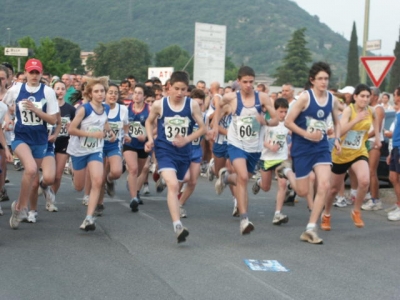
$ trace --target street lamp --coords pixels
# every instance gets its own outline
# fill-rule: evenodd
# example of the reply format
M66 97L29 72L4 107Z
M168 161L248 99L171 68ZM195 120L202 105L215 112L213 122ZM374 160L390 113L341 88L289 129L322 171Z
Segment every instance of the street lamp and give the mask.
M7 28L9 40L8 43L9 46L11 46L11 28Z

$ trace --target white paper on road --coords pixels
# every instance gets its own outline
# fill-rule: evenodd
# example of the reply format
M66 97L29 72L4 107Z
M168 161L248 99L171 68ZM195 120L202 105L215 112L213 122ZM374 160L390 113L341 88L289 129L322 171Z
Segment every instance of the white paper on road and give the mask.
M282 272L288 272L289 270L287 269L276 260L263 260L245 259L244 261L249 268L254 271L263 271Z

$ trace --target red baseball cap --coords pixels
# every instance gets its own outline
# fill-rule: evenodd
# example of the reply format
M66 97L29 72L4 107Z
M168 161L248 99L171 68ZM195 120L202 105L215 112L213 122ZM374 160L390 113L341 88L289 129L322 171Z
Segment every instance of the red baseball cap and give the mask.
M43 69L41 61L37 59L32 58L27 61L25 65L25 70L28 72L34 71L35 70L39 72L40 73L42 73Z

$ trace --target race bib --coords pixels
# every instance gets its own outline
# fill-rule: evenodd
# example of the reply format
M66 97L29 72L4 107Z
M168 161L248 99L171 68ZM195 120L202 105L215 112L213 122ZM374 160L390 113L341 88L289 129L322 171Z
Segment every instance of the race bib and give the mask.
M366 132L365 130L358 131L352 130L350 130L347 134L342 144L342 148L353 149L355 149L356 150L361 148L363 140L363 138Z
M81 147L89 149L94 149L98 147L99 145L99 139L92 137L80 137L80 143ZM89 126L87 130L89 132L97 132L102 131L100 127L96 126Z
M260 125L255 116L245 116L241 117L237 117L237 123L236 121L238 135L238 139L242 141L246 141L254 139L258 139L259 135L260 127Z
M200 144L201 138L202 137L200 137L196 138L196 139L192 141L192 145L198 146ZM196 127L193 128L193 133L197 131L199 129Z
M136 138L139 136L143 136L141 135L147 136L145 128L140 122L136 121L137 122L130 122L129 125L129 135L132 137Z
M54 132L54 126L50 124L47 123L47 130L48 136L52 135Z
M307 131L311 133L312 133L318 130L322 132L322 139L323 137L326 133L327 129L327 125L325 121L323 120L317 120L313 118L310 117L306 117Z
M164 122L166 139L171 142L174 140L177 135L181 135L182 137L186 137L188 134L189 123L189 119L186 117L181 117L177 116L175 117L165 117Z
M118 121L120 122L109 122L110 129L111 129L114 134L117 140L118 139L120 138L120 133L123 126L122 127L122 122ZM106 140L108 140L110 139L107 134Z
M70 123L70 118L68 117L62 117L61 120L61 128L59 134L59 136L69 136L68 130L67 128L67 124Z
M18 103L19 105L20 112L21 116L21 121L23 125L32 126L43 125L43 120L39 117L33 112L29 110L25 109L23 101L22 101ZM41 110L42 110L42 103L40 102L32 102L35 106L37 108Z
M279 145L277 152L282 152L283 148L284 149L286 142L286 135L283 133L278 132L274 131L270 131L270 133L269 144L274 145Z

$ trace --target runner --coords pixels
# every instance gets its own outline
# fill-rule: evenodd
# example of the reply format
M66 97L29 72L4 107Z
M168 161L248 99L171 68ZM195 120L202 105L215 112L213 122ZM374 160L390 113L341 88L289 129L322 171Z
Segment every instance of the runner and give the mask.
M130 202L130 207L132 212L136 212L140 209L138 207L141 201L138 197L138 193L143 182L138 182L138 177L141 173L143 168L146 163L149 154L145 150L145 143L147 139L147 131L145 127L145 122L149 115L149 105L144 102L145 98L145 93L146 87L141 84L136 84L134 90L132 103L128 106L129 134L130 142L123 145L123 154L128 172L127 180L131 199ZM143 175L140 179L144 180Z
M15 138L12 144L12 149L20 159L24 169L22 177L18 200L13 202L11 207L12 213L10 220L10 227L14 229L18 228L20 222L27 217L26 211L34 179L37 174L39 167L46 152L48 136L47 131L47 123L54 125L57 120L57 114L59 110L54 90L40 83L40 79L43 71L42 63L36 59L29 59L25 65L25 74L27 79L27 83L14 85L8 91L3 100L8 106L11 115L15 113ZM46 104L46 111L42 110Z
M190 164L191 147L191 142L199 138L205 134L205 127L200 107L197 102L184 96L189 84L188 73L181 71L174 71L171 76L170 81L169 96L154 102L148 118L146 122L146 130L148 138L145 149L148 153L154 146L160 173L168 188L167 201L178 243L185 242L189 233L188 229L183 226L180 220L180 211L178 198L179 188L179 181L183 180ZM157 138L154 142L153 135L153 126L157 119ZM199 126L199 129L193 133L193 126L196 122Z
M380 120L376 117L375 112L369 105L371 92L370 88L363 84L359 84L355 89L353 96L353 101L343 112L340 122L341 134L342 134L341 143L341 154L334 150L332 152L332 160L333 164L332 169L330 193L328 193L324 211L321 218L321 230L331 230L330 218L330 214L334 198L338 192L344 180L345 175L348 169L351 168L357 180L358 185L357 190L357 194L351 216L356 227L364 227L364 223L361 217L361 206L365 196L368 191L370 180L368 160L368 151L366 146L366 142L368 138L368 132L373 122L375 136L379 137ZM372 146L378 150L381 146L381 142L378 137Z
M200 137L192 141L191 162L188 170L182 183L184 182L183 192L179 193L180 213L181 218L186 218L187 216L186 210L183 207L187 201L194 191L197 183L198 178L200 175L200 164L202 160L202 153L201 140L204 138L201 135ZM203 107L205 99L205 94L203 90L199 89L194 89L191 93L190 97L199 104L200 110ZM193 132L197 131L199 127L197 123L193 127ZM205 115L205 113L202 114Z
M127 134L123 134L128 132L128 110L124 104L121 105L117 103L119 96L119 90L117 85L110 83L106 94L105 103L110 106L110 111L108 113L108 123L115 136L115 140L112 142L105 138L103 150L104 170L103 183L98 203L95 212L97 216L101 216L104 210L104 196L105 190L104 188L105 184L107 193L110 197L114 197L115 193L115 181L122 175L122 153L121 155L122 137L124 137L124 142L130 142L130 138Z
M228 149L229 157L237 174L230 174L225 167L219 171L219 177L215 184L215 188L218 195L220 195L227 184L231 184L236 185L235 195L237 199L240 216L240 230L241 234L248 234L254 230L254 225L248 220L248 201L247 186L248 180L251 176L260 157L262 145L262 131L260 135L260 125L276 126L279 122L276 116L275 110L267 94L254 91L253 85L254 85L255 74L252 68L246 66L239 68L238 77L238 82L240 90L230 93L224 95L221 101L215 103L216 110L213 120L213 126L210 135L214 140L218 132L218 126L225 105L228 109L233 112L232 121L228 130ZM260 112L269 112L271 117L268 122Z
M335 141L335 146L338 151L340 150L339 135L340 137L340 125L338 119L338 109L337 105L333 100L333 95L327 90L331 73L329 65L323 62L318 62L313 64L309 72L309 80L312 88L302 93L297 100L291 107L285 121L285 126L292 131L292 146L291 153L295 174L291 168L291 163L288 161L283 162L276 170L278 177L289 179L291 186L299 196L304 197L308 194L310 188L309 181L310 174L313 170L317 179L316 193L312 210L306 229L299 238L313 244L322 244L323 240L318 237L316 224L325 204L325 199L330 187L330 174L331 156L326 133L327 127L326 120L329 114L332 114L336 140Z
M288 159L288 151L287 136L289 132L287 128L284 126L284 122L289 106L287 99L283 98L278 98L273 104L279 119L279 125L275 127L265 127L263 148L260 160L261 178L256 180L252 188L253 194L257 194L261 189L266 192L270 190L272 180L275 175L274 169L284 161ZM273 220L273 225L278 225L288 222L288 217L281 212L285 198L285 194L287 186L287 180L283 178L278 178L278 189L276 197L276 208Z
M114 141L115 136L110 127L107 120L108 118L109 106L103 103L108 85L106 78L95 78L88 81L84 91L84 96L91 100L77 109L76 114L69 127L69 132L71 136L67 149L67 153L71 155L73 170L73 183L76 190L79 191L83 190L85 184L86 168L90 177L91 187L86 217L80 227L80 229L87 231L96 229L95 222L93 215L97 205L103 180L103 148L105 136L110 136L110 142Z

